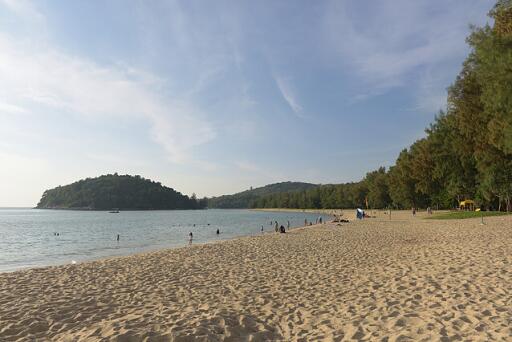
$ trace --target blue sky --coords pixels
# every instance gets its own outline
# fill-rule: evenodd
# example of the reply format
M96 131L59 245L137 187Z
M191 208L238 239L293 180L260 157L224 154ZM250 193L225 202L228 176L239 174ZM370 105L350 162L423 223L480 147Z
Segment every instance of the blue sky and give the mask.
M106 173L138 174L159 181L184 193L208 196L230 193L275 182L289 180L319 183L336 183L359 180L368 171L393 164L400 150L424 135L423 131L439 110L445 107L446 89L455 78L468 51L465 40L470 31L469 24L482 25L488 22L487 13L495 1L478 0L216 1L50 1L0 0L0 206L34 206L45 189Z

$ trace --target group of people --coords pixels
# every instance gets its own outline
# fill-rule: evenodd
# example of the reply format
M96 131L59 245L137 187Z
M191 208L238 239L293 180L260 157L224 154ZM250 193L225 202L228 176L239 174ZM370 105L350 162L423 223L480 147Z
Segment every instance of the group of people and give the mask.
M313 222L312 221L308 221L306 218L304 221L304 226L312 226L313 224ZM316 218L315 224L322 224L323 222L323 221L322 217L317 217L319 218Z
M412 215L415 216L416 216L417 208L413 207L412 210ZM427 214L431 215L432 213L432 209L431 207L427 207Z
M278 221L271 221L270 223L271 227L273 224L275 232L277 232L284 233L290 229L290 221L287 221L287 226L285 229L284 225L279 225ZM313 225L313 221L308 221L307 217L304 221L304 226L309 226ZM318 217L316 220L315 224L322 224L324 221L322 217ZM261 227L261 232L265 231L264 230L263 224Z
M270 220L270 226L274 226L274 228L275 232L284 233L290 229L290 222L288 219L286 227L286 229L284 225L279 225L278 221L276 220L277 221L272 220L271 222ZM316 220L315 224L322 224L323 222L323 218L319 216ZM193 238L193 233L189 231L189 244L192 244ZM312 225L312 221L308 221L306 218L304 222L305 226ZM216 231L216 235L220 235L220 231L218 228ZM261 231L263 234L264 230L264 226L262 225L261 225ZM119 240L119 235L118 237L118 242Z
M287 232L285 231L290 229L290 221L287 221L287 228L284 227L284 225L278 225L280 224L276 221L271 221L270 224L271 226L274 225L275 232L285 233ZM263 233L263 227L262 225L261 230Z
M189 232L189 244L192 244L193 238L193 233L191 232ZM216 233L217 236L220 235L220 230L221 229L217 228ZM208 225L210 225L209 223Z

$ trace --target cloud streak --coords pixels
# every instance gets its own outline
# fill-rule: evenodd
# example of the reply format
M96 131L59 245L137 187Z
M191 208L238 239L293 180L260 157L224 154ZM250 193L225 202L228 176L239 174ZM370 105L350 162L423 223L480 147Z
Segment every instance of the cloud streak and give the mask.
M298 102L287 81L281 77L275 76L274 78L277 86L282 96L289 106L298 117L304 118L303 112L303 108Z
M16 14L24 19L39 22L44 22L44 17L33 5L31 1L25 0L0 0L0 5L2 5L10 11Z
M114 66L107 67L99 65L85 58L70 55L50 46L42 48L39 43L36 47L29 41L19 42L4 34L0 36L0 92L5 99L0 99L0 111L15 113L27 112L35 115L49 111L58 111L65 115L76 115L95 120L100 125L105 118L112 118L120 120L143 119L149 123L151 138L165 149L171 161L179 163L190 161L190 150L215 138L215 130L206 120L200 110L190 103L179 98L164 98L158 95L158 90L164 82L150 73L130 67Z
M439 4L424 0L415 1L399 0L393 1L377 0L370 2L346 2L332 1L325 9L323 23L325 40L329 49L333 49L344 69L356 76L366 90L361 94L354 96L362 100L385 93L391 89L406 86L415 88L417 99L432 95L424 91L429 85L422 85L423 80L437 80L436 87L443 89L455 75L446 75L446 68L439 67L458 62L467 54L468 49L463 40L469 32L469 23L475 23L491 5L491 1L455 1L441 10ZM439 103L439 93L435 93L432 99L423 102ZM459 19L463 13L464 19ZM424 103L418 106L425 107Z

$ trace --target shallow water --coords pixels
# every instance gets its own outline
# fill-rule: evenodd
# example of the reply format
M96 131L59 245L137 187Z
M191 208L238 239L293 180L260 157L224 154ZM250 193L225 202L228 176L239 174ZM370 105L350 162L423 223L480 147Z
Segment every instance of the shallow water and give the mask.
M193 244L221 240L241 236L261 234L261 225L267 231L274 231L269 222L276 220L286 227L289 220L291 227L303 226L305 219L315 222L319 215L299 212L268 212L244 210L224 210L218 209L208 210L126 211L116 214L100 211L79 211L0 208L0 271L10 271L28 267L35 267L70 263L74 261L78 262L111 256L128 255L140 252L164 248L186 246L189 242L188 232L193 232ZM116 242L117 234L120 234L120 241ZM216 234L217 227L221 232L220 236Z

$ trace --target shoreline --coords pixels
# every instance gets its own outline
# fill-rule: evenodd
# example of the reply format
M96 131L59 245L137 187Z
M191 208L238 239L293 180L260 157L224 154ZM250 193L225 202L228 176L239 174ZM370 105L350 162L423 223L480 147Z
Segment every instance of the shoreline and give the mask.
M249 208L248 210L256 211L273 212L289 212L310 213L315 213L329 215L333 216L333 213L353 210L351 209L306 209L284 208Z
M73 266L78 266L86 264L97 263L95 262L102 263L112 261L122 261L122 259L136 257L134 258L148 256L157 253L161 253L170 252L183 249L187 249L201 247L208 245L222 244L222 243L251 238L257 238L273 234L277 235L282 233L268 230L258 233L260 234L237 236L231 237L224 239L205 241L194 243L188 245L172 247L157 248L153 250L138 252L132 254L100 257L96 259L86 260L74 263L68 263L30 267L25 267L20 269L8 271L0 271L0 276L7 273L25 272L35 270L43 270L49 268L55 268ZM285 234L292 234L297 230L301 230L311 228L318 228L322 224L314 224L310 226L303 226L293 227Z
M192 245L188 245L188 239L183 238L183 243L178 245L160 246L157 245L145 248L140 251L127 251L127 254L110 255L97 257L91 257L83 256L80 260L75 262L72 258L68 261L56 260L45 265L30 265L17 267L10 269L0 270L0 274L11 273L15 272L58 267L72 265L80 265L97 261L103 261L111 259L122 258L161 252L210 244L222 243L228 241L250 237L257 237L266 234L276 234L273 228L266 227L264 231L250 232L245 233L242 235L222 237L222 233L214 238L208 240L200 239L199 242L195 242L198 238L194 239ZM300 226L292 227L286 232L289 233L297 229L313 227L311 226L304 226ZM231 210L249 210L247 209L228 209ZM92 212L98 212L98 210L86 210ZM56 209L66 211L69 209ZM25 209L34 209L32 208L22 208ZM226 209L217 209L221 211ZM51 211L55 209L47 209Z

